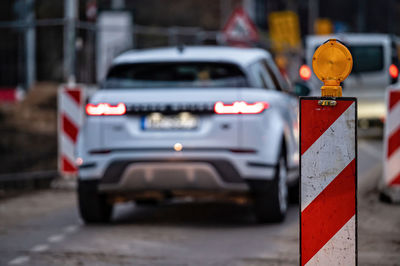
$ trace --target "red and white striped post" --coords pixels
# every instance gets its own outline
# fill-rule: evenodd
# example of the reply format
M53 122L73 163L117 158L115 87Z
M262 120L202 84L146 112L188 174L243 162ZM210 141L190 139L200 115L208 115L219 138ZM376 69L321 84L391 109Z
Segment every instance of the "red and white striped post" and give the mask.
M300 160L301 184L301 212L300 227L301 265L356 265L357 229L356 230L357 216L356 198L357 192L356 127L356 116L357 104L355 98L339 98L335 101L337 106L324 106L318 105L322 98L300 98L300 146L301 156Z
M80 126L82 125L84 113L83 114L84 96L84 90L79 86L71 86L63 85L59 88L58 95L58 163L59 171L62 176L75 176L77 172L77 169L75 161L75 147L77 140Z
M387 114L384 132L384 163L383 185L381 189L382 194L386 196L391 202L400 203L400 88L396 87L389 87L387 94Z
M300 218L300 265L321 265L325 266L334 265L357 265L357 133L356 129L357 113L357 98L343 98L340 83L350 74L352 67L352 58L348 49L341 43L331 39L318 48L313 57L313 68L316 75L325 84L321 89L322 97L304 97L300 99Z

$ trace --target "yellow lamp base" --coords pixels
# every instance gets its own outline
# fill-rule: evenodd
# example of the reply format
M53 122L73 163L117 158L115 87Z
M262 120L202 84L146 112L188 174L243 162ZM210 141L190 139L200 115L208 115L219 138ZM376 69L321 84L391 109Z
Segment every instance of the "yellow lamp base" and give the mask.
M340 86L322 86L321 89L321 96L324 97L342 97L342 87Z

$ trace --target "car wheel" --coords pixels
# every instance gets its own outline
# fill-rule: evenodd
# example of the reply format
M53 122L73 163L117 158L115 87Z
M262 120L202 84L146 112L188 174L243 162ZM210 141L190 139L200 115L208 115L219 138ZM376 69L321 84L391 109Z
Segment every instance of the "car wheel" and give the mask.
M274 179L270 181L261 180L253 181L251 187L253 195L254 205L254 209L257 220L261 223L276 222L280 222L284 220L288 207L288 198L287 175L287 170L285 156L281 155L276 168Z
M78 200L80 215L86 224L97 223L105 223L110 221L112 214L113 205L107 202L106 196L99 194L98 189L98 180L79 180L78 185Z

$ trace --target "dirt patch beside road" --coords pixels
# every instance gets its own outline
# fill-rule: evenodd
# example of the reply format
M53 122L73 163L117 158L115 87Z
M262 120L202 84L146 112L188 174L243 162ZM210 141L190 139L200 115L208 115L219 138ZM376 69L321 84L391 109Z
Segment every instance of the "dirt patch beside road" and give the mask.
M0 159L2 163L0 173L7 173L24 172L42 170L55 170L57 166L57 84L51 83L39 83L32 88L22 102L11 104L5 104L0 106Z

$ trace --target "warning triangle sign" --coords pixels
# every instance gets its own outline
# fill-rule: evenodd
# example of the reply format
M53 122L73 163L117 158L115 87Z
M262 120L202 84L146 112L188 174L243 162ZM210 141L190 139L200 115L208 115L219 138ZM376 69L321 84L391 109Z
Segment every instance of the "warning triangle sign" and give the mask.
M238 7L240 8L235 9L223 29L223 33L225 38L228 42L235 42L244 43L255 42L259 40L259 37L257 29L255 25L247 14L242 7Z

